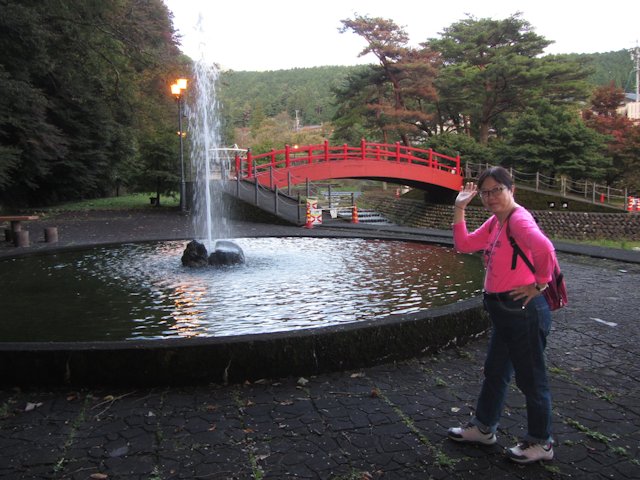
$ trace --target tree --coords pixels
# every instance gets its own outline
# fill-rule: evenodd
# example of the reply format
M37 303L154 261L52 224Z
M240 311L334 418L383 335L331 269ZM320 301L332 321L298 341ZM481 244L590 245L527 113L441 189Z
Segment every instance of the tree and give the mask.
M460 155L463 160L463 164L466 163L478 164L495 162L495 158L490 147L481 144L468 135L453 133L443 133L429 137L421 147L424 148L431 148L439 153L453 157Z
M344 85L334 88L338 108L332 122L335 127L333 138L335 142L358 143L362 138L379 139L386 143L388 139L388 132L391 128L386 117L382 116L382 108L377 107L386 101L386 89L384 72L380 68L364 67L355 71L346 78Z
M640 188L640 125L635 124L630 119L618 112L618 108L623 105L625 95L623 90L616 87L613 81L608 85L599 87L595 91L591 100L591 107L583 112L583 118L588 126L608 138L607 143L607 152L612 161L611 167L607 172L606 178L608 183L629 186L636 189Z
M548 100L541 100L534 106L526 108L522 114L512 116L504 131L504 137L491 146L495 157L501 159L500 164L529 172L541 172L552 178L558 175L567 175L575 179L586 179L595 180L603 178L610 164L604 147L606 138L586 126L576 113L564 107L551 104Z
M442 54L443 66L436 85L440 94L439 110L449 116L448 122L465 129L470 128L480 142L487 145L491 133L509 114L522 111L533 102L548 95L557 97L558 102L570 99L575 102L587 94L580 80L586 78L588 73L567 60L555 58L539 58L545 48L553 42L535 33L531 25L517 13L503 20L477 19L471 16L444 29L439 39L430 39L424 44Z
M0 121L0 149L3 153L3 165L0 169L0 202L12 205L39 205L63 200L100 196L109 193L140 158L138 148L148 132L168 118L173 107L168 94L168 85L161 78L178 63L179 53L167 8L161 0L107 0L100 2L40 0L13 1L3 0L0 22L0 45L3 55L0 65L0 81L4 92L12 92L16 96L0 99L3 117ZM147 116L147 107L155 114Z
M286 112L282 112L276 117L265 119L257 130L252 130L247 142L251 146L251 150L254 155L270 152L272 150L282 150L286 144L291 146L296 145L317 144L321 144L326 137L326 132L320 131L306 131L304 130L296 132L294 128L294 122Z
M422 130L428 130L428 124L434 119L426 107L437 97L434 82L438 66L437 55L428 49L416 50L407 46L408 37L405 31L391 20L356 15L354 19L343 19L342 33L350 30L366 39L367 45L358 56L374 53L379 62L376 89L378 94L371 97L369 107L380 117L384 117L384 131L394 131L406 146L411 144L411 136ZM352 84L348 89L354 89Z

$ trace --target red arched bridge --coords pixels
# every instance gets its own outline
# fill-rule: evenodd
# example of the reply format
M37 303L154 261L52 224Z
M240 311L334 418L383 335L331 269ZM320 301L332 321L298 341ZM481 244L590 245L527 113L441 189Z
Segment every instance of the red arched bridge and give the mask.
M360 178L386 181L392 183L407 185L429 191L444 193L458 192L462 185L463 175L460 163L460 157L452 157L437 153L430 149L422 149L404 146L399 143L385 144L367 142L363 139L358 147L349 145L331 146L326 140L323 144L300 146L287 146L283 149L253 156L249 150L244 158L236 154L235 163L237 180L249 180L271 189L280 188L305 182L331 179Z

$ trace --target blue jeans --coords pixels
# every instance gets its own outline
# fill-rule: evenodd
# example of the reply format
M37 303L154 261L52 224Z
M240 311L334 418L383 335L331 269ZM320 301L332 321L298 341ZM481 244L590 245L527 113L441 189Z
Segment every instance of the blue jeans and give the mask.
M495 432L503 409L508 387L514 372L516 384L526 398L528 430L525 440L534 443L546 443L551 441L551 398L544 354L546 339L551 327L551 315L546 301L541 294L531 300L523 310L521 301L484 299L484 305L492 322L493 328L484 368L484 379L480 395L477 402L475 418L471 421L485 431Z

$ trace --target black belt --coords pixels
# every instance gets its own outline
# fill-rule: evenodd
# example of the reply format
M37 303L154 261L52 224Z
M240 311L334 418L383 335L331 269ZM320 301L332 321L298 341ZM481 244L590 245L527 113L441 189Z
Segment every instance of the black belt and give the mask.
M500 301L515 301L510 292L490 293L484 292L484 298L489 300Z

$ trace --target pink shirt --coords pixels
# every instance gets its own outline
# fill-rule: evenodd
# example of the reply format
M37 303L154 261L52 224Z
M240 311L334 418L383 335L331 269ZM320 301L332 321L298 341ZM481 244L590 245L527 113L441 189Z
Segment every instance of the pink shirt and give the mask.
M534 283L543 284L551 281L553 268L555 261L555 251L552 243L541 231L530 213L525 208L517 207L508 221L510 234L534 266L536 270L535 276L522 259L518 258L515 270L511 270L513 251L507 235L506 224L501 226L494 214L473 233L468 232L464 221L453 224L454 247L461 253L468 253L484 250L484 257L486 272L484 287L487 292L497 293L510 291L517 287Z

